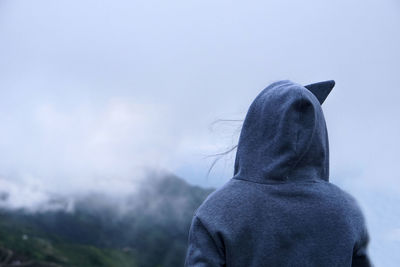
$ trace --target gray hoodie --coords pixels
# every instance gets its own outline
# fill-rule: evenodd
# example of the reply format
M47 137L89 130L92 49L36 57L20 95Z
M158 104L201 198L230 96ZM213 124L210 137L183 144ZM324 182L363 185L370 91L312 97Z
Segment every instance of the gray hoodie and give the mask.
M194 214L189 234L185 266L207 267L216 266L240 267L281 266L328 266L371 266L367 251L369 238L364 217L355 199L338 187L329 182L329 150L327 129L321 105L333 87L335 82L329 81L303 86L287 80L273 83L260 92L250 106L243 124L236 153L233 177L221 187L208 196Z

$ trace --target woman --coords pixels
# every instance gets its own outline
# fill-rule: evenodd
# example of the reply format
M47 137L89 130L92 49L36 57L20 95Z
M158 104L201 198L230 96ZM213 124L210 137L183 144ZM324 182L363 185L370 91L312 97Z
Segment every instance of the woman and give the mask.
M194 214L189 234L189 243L184 266L216 266L239 267L282 266L341 266L371 266L367 251L369 238L363 214L354 198L336 186L329 182L329 153L327 129L321 105L334 86L334 80L309 85L305 87L287 80L273 83L259 93L249 108L241 130L234 166L234 176L219 189L210 194Z

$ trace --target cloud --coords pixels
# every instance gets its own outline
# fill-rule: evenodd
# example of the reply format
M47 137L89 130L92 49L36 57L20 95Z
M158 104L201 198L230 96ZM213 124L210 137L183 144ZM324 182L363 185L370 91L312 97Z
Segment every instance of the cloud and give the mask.
M303 84L333 78L338 83L324 105L330 140L331 164L331 181L357 196L373 226L372 236L382 235L377 218L385 218L385 230L398 229L391 221L399 221L395 198L400 192L400 179L397 167L400 128L398 121L400 92L398 71L400 62L399 5L393 1L300 1L253 1L249 2L213 1L155 1L145 2L117 0L113 1L5 1L1 2L0 32L3 37L0 46L0 178L14 192L25 192L31 199L20 198L22 202L39 203L43 197L39 191L74 192L93 190L121 193L135 189L129 182L143 176L141 168L148 165L168 169L196 184L219 186L229 179L233 171L232 153L218 163L208 179L204 177L212 160L203 156L226 150L237 141L236 128L222 128L213 133L208 130L209 124L217 118L243 119L249 105L260 90L273 81L288 78ZM385 206L394 217L382 217L381 211ZM392 243L382 243L383 248L393 248ZM24 189L10 185L23 186L40 189Z
M400 228L395 228L393 229L389 229L391 230L387 231L386 238L391 241L393 241L400 242Z
M103 107L80 106L63 108L51 103L39 104L27 113L18 124L11 125L5 121L0 121L3 126L0 158L5 159L0 164L3 177L15 180L16 176L23 180L28 176L33 177L41 183L41 187L55 192L64 191L79 191L100 189L109 191L122 192L128 190L120 179L140 179L143 175L142 169L147 166L151 166L155 168L164 166L177 142L171 131L169 121L169 111L161 106L142 103L136 103L127 99L111 98Z

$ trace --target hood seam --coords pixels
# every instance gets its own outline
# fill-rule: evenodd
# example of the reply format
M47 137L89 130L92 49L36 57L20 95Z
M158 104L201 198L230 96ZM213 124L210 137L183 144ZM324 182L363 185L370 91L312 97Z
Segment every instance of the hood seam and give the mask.
M312 142L312 140L314 137L316 125L315 116L314 117L314 121L313 126L312 133L310 137L307 141L306 147L302 153L298 154L298 139L300 131L299 127L297 126L296 142L295 146L295 150L296 158L297 158L292 166L288 171L288 173L286 177L287 180L290 180L290 176L300 162L309 150ZM300 109L304 101L303 95L300 88L300 90L298 90L298 95L300 96L300 100L298 104L298 107L300 111ZM298 112L298 122L300 122L300 118L302 114L299 114L302 112ZM315 111L313 107L313 111L315 114ZM313 105L310 106L314 107Z

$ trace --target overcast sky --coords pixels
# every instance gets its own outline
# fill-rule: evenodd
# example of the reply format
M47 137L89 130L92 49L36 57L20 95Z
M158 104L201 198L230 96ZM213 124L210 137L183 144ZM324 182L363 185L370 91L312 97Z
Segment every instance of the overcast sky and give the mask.
M371 255L378 266L395 266L400 260L400 212L398 207L400 191L399 159L400 113L400 4L397 0L273 1L228 1L224 0L180 1L31 1L1 0L0 8L0 185L15 194L15 205L28 205L43 198L42 191L64 193L99 189L118 193L128 190L125 181L141 177L144 167L166 169L194 184L217 187L232 177L234 153L220 160L207 179L206 175L212 159L203 156L224 151L237 142L239 122L211 124L216 119L243 119L251 102L260 91L273 81L287 79L303 84L332 79L336 80L336 87L323 105L330 138L331 181L356 196L365 212L371 233Z

